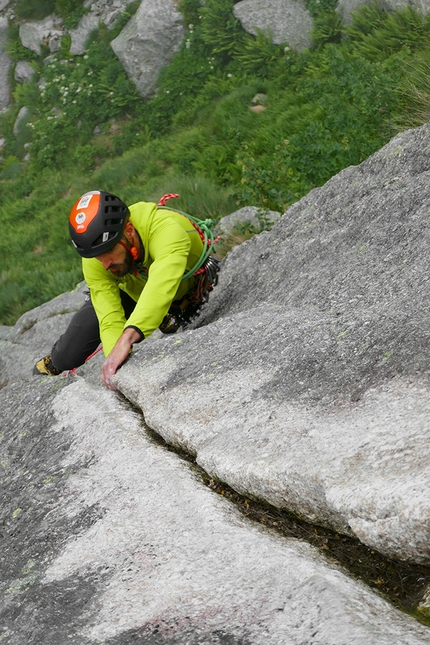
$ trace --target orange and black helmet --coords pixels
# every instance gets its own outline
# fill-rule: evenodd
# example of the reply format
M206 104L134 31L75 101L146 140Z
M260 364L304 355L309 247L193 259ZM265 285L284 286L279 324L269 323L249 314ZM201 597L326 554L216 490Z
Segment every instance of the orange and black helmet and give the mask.
M109 251L121 240L124 228L129 216L129 210L125 203L113 194L103 191L90 191L81 196L71 210L69 220L69 230L72 241L79 254L86 258L93 258Z

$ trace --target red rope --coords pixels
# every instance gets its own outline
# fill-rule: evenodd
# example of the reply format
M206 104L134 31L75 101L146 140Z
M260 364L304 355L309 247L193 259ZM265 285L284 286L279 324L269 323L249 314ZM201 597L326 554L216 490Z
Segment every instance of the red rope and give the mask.
M98 353L102 350L102 345L101 345L85 359L85 363L86 363ZM65 374L63 375L70 374L76 375L76 370L77 372L78 367L76 367L63 373Z
M157 205L158 206L165 206L166 203L169 199L174 198L178 198L180 194L164 194L166 195L162 196ZM198 233L203 243L205 242L204 235L203 231L191 220L190 221L191 223ZM207 242L210 247L212 241L208 238ZM195 275L199 274L198 273L197 271Z
M166 201L173 198L178 198L179 196L179 194L164 194L166 195L162 196L157 205L160 206L165 206Z

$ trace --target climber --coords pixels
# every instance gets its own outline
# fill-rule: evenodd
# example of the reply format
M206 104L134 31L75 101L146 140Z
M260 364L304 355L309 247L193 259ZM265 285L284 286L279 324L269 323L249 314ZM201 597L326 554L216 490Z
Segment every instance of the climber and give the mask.
M103 191L92 191L83 195L72 208L69 219L69 232L76 250L82 257L83 272L89 291L85 303L74 316L65 332L54 345L50 353L36 363L32 373L55 375L82 365L97 349L101 341L105 357L102 369L102 380L108 388L115 390L111 378L128 357L134 344L139 343L158 328L165 333L175 333L180 326L184 327L196 316L217 281L219 261L209 254L214 242L204 235L194 219L180 212L168 209L161 203L139 202L129 207L113 194Z

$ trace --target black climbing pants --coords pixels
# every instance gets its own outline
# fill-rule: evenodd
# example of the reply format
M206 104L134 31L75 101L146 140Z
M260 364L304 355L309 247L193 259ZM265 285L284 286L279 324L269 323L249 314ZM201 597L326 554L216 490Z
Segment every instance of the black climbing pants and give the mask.
M60 337L53 346L51 354L51 359L54 366L60 371L70 370L83 364L88 357L96 350L100 343L99 323L89 295L87 296L84 304L76 313L73 317L66 331ZM125 318L128 319L134 309L136 302L124 292L120 289L121 302L124 310Z

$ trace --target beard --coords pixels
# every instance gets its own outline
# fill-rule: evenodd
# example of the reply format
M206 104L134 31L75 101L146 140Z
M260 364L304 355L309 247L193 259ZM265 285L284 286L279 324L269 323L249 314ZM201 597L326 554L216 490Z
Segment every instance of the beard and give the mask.
M133 260L131 253L126 248L125 250L126 254L123 263L112 264L109 268L109 272L110 271L117 277L122 277L127 274L132 272L132 268Z

